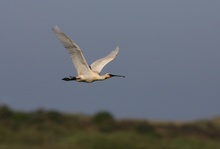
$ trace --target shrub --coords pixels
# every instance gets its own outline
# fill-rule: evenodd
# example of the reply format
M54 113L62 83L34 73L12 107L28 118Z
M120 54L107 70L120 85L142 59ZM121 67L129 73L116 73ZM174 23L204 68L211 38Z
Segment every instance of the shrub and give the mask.
M61 115L59 112L55 111L49 111L47 114L49 120L54 122L57 123L61 123L63 119L62 113Z
M13 116L13 112L6 106L1 106L0 109L0 119L7 119L12 117Z
M140 134L154 134L155 132L155 128L150 124L146 122L139 122L141 123L137 124L136 128L136 132L138 132Z
M93 116L92 120L96 125L101 132L111 132L113 130L115 125L115 121L112 115L109 113L105 111L100 111L102 112L99 112Z

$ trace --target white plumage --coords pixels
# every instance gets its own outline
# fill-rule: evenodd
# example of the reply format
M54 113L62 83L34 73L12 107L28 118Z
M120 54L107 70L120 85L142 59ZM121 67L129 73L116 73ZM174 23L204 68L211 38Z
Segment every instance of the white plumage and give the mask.
M126 76L119 75L115 75L107 73L104 75L99 75L104 66L114 59L118 53L119 51L119 47L117 46L115 50L113 50L110 54L103 58L99 59L94 62L89 66L87 63L79 46L67 36L56 26L55 25L52 29L60 41L66 49L70 55L72 59L74 65L76 69L78 76L76 77L70 76L72 77L67 78L67 77L62 79L66 81L73 81L84 82L91 83L89 82L104 80L113 77L124 77Z

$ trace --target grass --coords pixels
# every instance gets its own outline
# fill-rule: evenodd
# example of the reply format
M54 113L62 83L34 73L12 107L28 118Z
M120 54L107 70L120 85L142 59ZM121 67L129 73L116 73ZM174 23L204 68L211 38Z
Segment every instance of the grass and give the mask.
M7 148L13 149L28 148L36 148L47 149L52 148L56 149L60 148L65 149L113 149L111 148L118 149L126 149L130 148L135 149L153 149L151 148L158 149L199 149L219 149L220 145L218 141L204 140L199 140L195 138L180 137L169 139L150 137L146 135L142 135L134 133L124 133L124 132L108 134L98 133L94 133L80 132L73 135L65 136L47 141L48 138L45 137L37 141L29 140L22 140L10 144L8 143L0 145L0 149ZM31 139L39 139L37 136ZM41 141L44 140L46 141Z
M130 148L135 149L196 149L220 149L220 124L219 118L185 123L177 123L173 122L167 123L163 122L152 122L145 120L115 120L113 116L109 113L104 112L100 112L93 116L63 114L56 111L49 111L39 110L27 113L23 112L13 111L5 106L0 107L0 149L52 149L113 149L126 149Z

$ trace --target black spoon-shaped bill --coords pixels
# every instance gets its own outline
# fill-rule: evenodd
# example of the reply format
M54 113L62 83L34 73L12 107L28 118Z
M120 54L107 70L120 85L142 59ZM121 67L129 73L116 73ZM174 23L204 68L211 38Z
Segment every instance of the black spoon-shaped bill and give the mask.
M121 77L125 78L126 77L122 75L118 75L110 74L109 73L110 77Z

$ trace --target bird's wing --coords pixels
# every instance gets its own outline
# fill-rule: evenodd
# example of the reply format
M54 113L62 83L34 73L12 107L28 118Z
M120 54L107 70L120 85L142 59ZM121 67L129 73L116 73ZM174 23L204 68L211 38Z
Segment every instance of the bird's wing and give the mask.
M56 26L55 25L52 29L60 41L66 49L70 55L72 59L74 65L77 71L78 75L81 75L86 73L90 71L91 71L83 55L81 50L77 44L68 37Z
M109 63L110 61L114 60L114 59L118 53L119 51L119 47L117 46L115 50L113 50L110 54L103 58L97 60L90 65L92 70L97 73L99 74L105 65Z

